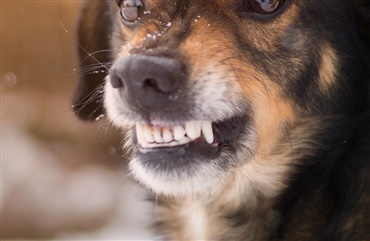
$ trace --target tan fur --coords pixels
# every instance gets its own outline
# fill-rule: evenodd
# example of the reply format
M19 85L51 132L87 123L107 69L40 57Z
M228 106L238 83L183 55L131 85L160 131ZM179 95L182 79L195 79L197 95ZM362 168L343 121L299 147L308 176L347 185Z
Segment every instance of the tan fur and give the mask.
M245 22L241 21L239 24L240 32L245 33L243 37L245 38L247 42L253 44L257 50L267 52L273 52L276 50L277 44L279 40L286 31L292 24L297 14L298 8L294 5L279 18L272 22L267 24L265 23L260 23L257 21L249 22Z
M339 64L340 64L335 51L329 44L327 44L322 47L321 58L321 63L319 73L319 84L320 90L324 93L330 92L331 89L334 84L335 86L336 75Z
M194 30L195 34L190 36L180 47L182 52L191 57L189 61L190 66L194 66L193 73L204 73L204 63L214 62L216 66L220 63L228 68L228 73L223 73L220 75L226 75L231 85L235 85L235 93L238 93L237 88L241 88L245 99L249 100L255 114L254 119L254 123L257 128L258 140L260 144L258 154L262 157L268 155L268 151L273 147L280 136L284 131L283 125L287 122L293 121L295 116L292 105L282 97L282 91L279 85L270 80L252 66L249 66L239 59L232 57L239 55L230 47L234 44L232 39L228 38L231 34L215 32L219 29L214 23L207 27L207 19L199 18L199 25L194 23ZM237 85L232 82L237 82ZM214 38L215 35L219 37Z

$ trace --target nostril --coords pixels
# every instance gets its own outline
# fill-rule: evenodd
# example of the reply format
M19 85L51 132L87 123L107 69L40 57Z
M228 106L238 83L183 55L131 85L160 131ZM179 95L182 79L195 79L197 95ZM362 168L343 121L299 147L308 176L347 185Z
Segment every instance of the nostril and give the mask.
M144 88L150 88L154 89L158 91L161 91L158 86L158 85L157 81L153 78L147 78L149 79L145 79L143 85Z
M123 86L123 84L121 80L122 79L116 78L112 79L111 80L111 84L113 88L119 88Z
M120 88L124 86L123 84L123 80L117 75L116 71L113 71L110 75L110 82L112 87L118 89L116 88Z

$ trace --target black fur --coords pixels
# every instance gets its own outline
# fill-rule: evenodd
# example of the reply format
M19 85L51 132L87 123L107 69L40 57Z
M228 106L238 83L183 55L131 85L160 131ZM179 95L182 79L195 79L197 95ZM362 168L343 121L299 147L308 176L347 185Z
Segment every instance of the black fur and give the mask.
M347 120L336 121L329 125L336 129L346 128L347 132L333 131L324 136L319 136L317 154L313 157L301 161L298 167L298 171L291 179L291 185L282 196L276 207L280 212L284 221L279 232L275 238L284 240L287 227L295 226L299 226L299 221L304 222L306 217L296 220L292 220L292 216L296 217L298 213L304 209L321 208L313 206L306 206L316 202L312 201L321 195L320 200L316 200L327 213L325 215L325 226L322 226L316 231L319 232L317 236L318 240L351 240L350 236L357 232L346 233L341 225L345 220L350 219L353 214L351 210L356 204L357 199L370 196L370 190L363 190L363 185L368 185L366 178L362 179L359 175L363 170L368 170L369 166L370 144L369 138L370 136L370 119L368 114L361 115L356 118L347 118ZM313 162L312 158L320 160L320 162ZM368 208L363 210L368 212Z
M108 1L85 1L82 7L78 28L78 51L80 63L81 74L81 78L76 89L73 100L73 109L77 116L84 120L94 120L98 117L103 114L103 79L108 73L113 60L113 55L111 41L113 30L113 13L112 4ZM92 69L87 71L86 69Z

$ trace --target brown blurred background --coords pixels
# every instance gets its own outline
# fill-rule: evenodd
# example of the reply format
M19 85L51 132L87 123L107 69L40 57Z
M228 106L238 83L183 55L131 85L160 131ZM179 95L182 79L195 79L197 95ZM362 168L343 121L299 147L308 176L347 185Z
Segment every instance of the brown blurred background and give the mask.
M71 98L79 73L76 57L77 44L75 40L75 29L81 1L33 1L1 1L1 165L1 222L2 227L1 238L8 239L108 240L147 239L149 234L142 229L148 223L153 207L141 201L145 196L144 191L127 178L126 165L120 149L119 133L104 120L94 123L85 123L78 120L71 111Z

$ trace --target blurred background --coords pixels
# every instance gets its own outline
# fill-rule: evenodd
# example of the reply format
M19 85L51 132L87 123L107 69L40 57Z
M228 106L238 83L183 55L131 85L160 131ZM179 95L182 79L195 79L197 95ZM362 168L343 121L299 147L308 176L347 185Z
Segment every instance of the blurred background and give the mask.
M1 239L95 240L129 240L147 239L150 237L145 228L156 208L145 202L145 191L129 180L126 169L127 163L121 151L119 133L105 119L92 123L81 122L73 114L71 108L71 97L79 75L76 52L77 48L75 32L81 1L20 1L1 1L1 211Z

